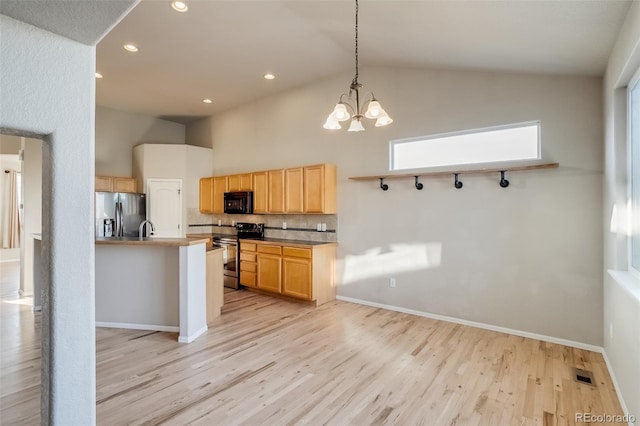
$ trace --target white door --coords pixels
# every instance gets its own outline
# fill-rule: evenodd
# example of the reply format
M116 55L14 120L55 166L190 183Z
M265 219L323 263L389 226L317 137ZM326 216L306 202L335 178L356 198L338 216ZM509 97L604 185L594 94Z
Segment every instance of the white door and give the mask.
M182 179L147 179L148 220L152 222L155 227L155 232L154 236L158 237L173 238L179 238L183 236L181 227L182 217Z

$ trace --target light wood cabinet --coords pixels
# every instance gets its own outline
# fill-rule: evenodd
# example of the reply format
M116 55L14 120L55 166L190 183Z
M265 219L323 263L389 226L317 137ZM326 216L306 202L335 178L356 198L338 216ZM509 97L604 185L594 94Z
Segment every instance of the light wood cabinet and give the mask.
M282 284L282 294L307 300L312 300L312 265L310 259L290 257L283 257L282 262L283 267Z
M268 176L267 172L257 172L252 174L253 176L253 201L254 213L258 214L263 213L269 213L268 182Z
M297 168L285 169L285 213L304 213L303 204L303 178L304 174L302 167Z
M252 173L246 173L244 174L240 174L232 175L228 176L228 192L239 191L253 191Z
M277 293L281 292L282 259L279 253L281 249L279 246L262 245L258 246L257 261L257 288L263 290Z
M304 167L304 213L316 213L323 214L336 213L336 170L335 166L326 164Z
M212 204L212 213L224 213L224 193L228 191L228 176L220 176L216 177L213 177Z
M114 192L118 192L135 193L137 192L137 182L135 179L131 178L117 177L113 177L114 187Z
M113 192L113 179L112 177L104 176L95 176L95 191L98 192Z
M253 191L253 209L255 214L264 214L268 213L279 214L287 213L292 214L308 213L323 214L336 214L336 170L335 166L328 164L321 164L312 166L273 170L200 179L200 211L204 213L224 213L224 192L243 191ZM210 208L208 200L209 184L211 185ZM96 177L96 188L98 185L98 177Z
M95 192L124 192L137 193L137 183L134 178L124 177L102 176L95 176Z
M285 195L284 191L285 183L284 169L279 170L272 170L267 172L268 176L268 199L269 213L285 213Z
M199 209L201 213L213 213L213 178L209 177L209 178L200 178L199 199Z
M257 287L257 263L256 244L252 243L246 243L241 241L239 246L240 258L240 267L239 276L240 284L249 287Z
M251 240L251 242L240 242L240 283L248 287L253 287L259 290L313 302L319 305L335 299L334 269L336 253L336 243L329 243L313 245L299 244L288 244L284 242L260 241Z
M207 324L210 326L214 320L220 316L224 298L223 279L223 249L207 250L206 257L206 310Z

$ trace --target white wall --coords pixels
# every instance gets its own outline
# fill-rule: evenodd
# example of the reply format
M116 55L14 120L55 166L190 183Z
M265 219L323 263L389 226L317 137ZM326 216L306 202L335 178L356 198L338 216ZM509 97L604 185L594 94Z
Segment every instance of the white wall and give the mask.
M595 345L602 345L602 113L602 82L601 78L431 70L366 68L359 73L365 90L373 90L395 122L386 128L377 128L367 119L365 133L330 132L320 128L341 93L347 89L352 76L348 74L247 105L188 126L188 144L211 133L215 174L220 174L328 162L338 165L338 237L341 265L338 295L409 309L448 316ZM423 179L424 191L416 191L411 180L389 182L390 190L383 193L376 182L353 182L348 176L374 175L388 170L388 140L541 119L544 158L561 163L561 169L508 174L512 186L505 190L498 186L499 176L464 176L464 189L454 190L452 177ZM389 288L388 277L397 278L397 289Z
M46 287L42 318L42 423L66 425L95 424L95 387L94 266L93 198L94 164L95 49L4 16L0 14L0 93L0 133L43 138L43 274Z
M151 144L142 144L135 147L133 151L133 174L137 179L137 184L140 191L146 192L146 183L148 179L156 178L161 179L182 179L182 185L182 235L185 236L188 229L188 210L199 208L199 179L213 175L212 165L213 161L212 149L195 146L185 145Z
M42 141L37 139L24 138L22 144L24 156L22 171L23 222L21 238L20 265L21 272L20 281L20 294L27 296L32 296L34 287L34 250L33 233L42 233Z
M96 105L96 122L95 131L96 145L95 149L96 153L95 166L97 175L132 176L132 153L133 147L141 143L170 144L185 144L185 125L149 116L124 112Z
M604 348L627 407L628 412L640 419L640 325L640 282L636 279L613 279L606 270L627 271L627 230L624 226L627 194L626 86L632 76L640 67L640 2L633 2L630 8L624 25L619 34L617 41L609 59L604 86L605 149L604 214L603 226L604 230ZM618 278L624 278L624 274L619 274Z

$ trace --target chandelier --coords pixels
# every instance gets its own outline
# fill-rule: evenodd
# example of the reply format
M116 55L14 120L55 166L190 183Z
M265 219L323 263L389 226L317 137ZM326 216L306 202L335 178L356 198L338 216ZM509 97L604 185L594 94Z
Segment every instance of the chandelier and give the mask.
M359 74L358 61L358 0L355 0L355 75L351 83L349 93L344 93L340 96L339 100L334 109L327 119L323 127L330 130L341 129L340 121L341 122L351 119L351 123L349 127L348 131L353 132L365 131L361 121L363 117L370 119L376 119L375 126L378 127L385 126L393 122L393 121L382 107L372 92L364 94L362 103L361 104L360 90L363 86L358 81ZM366 106L366 112L363 112Z

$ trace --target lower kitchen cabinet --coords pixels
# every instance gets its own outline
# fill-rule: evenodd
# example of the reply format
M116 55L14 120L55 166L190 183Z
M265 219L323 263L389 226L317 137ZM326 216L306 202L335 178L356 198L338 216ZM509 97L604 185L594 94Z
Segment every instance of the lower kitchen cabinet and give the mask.
M274 245L265 245L259 244L257 247L257 288L267 291L281 293L282 260L281 255L281 247Z
M224 298L223 279L223 249L215 249L207 251L206 256L206 310L207 324L211 325L215 319L220 316Z
M297 242L285 242L257 241L245 242L241 240L240 245L240 283L245 286L298 299L314 302L319 305L335 299L334 269L336 253L336 243L316 244Z
M241 241L239 245L239 256L240 261L239 280L240 284L249 287L255 288L257 285L257 263L256 244Z
M282 294L307 300L311 300L312 296L312 267L310 259L304 259L285 257L282 260L283 265L282 286Z

